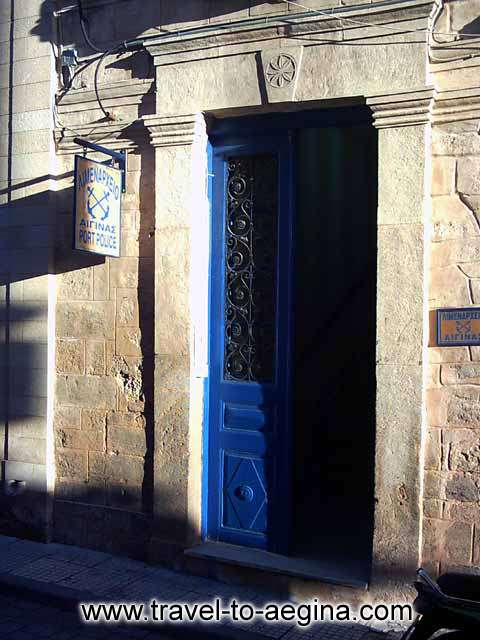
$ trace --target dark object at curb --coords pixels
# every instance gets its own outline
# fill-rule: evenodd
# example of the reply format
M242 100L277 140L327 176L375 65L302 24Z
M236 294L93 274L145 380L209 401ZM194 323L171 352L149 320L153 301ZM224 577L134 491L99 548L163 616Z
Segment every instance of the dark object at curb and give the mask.
M0 596L14 597L71 612L77 612L79 603L83 602L96 603L105 602L106 599L90 592L55 585L36 580L0 573ZM168 637L197 640L267 640L267 636L258 633L224 627L217 624L200 623L174 624L170 623L158 624L136 623L128 624L124 623L116 624L111 622L107 624L113 628L141 628L154 633L164 634Z
M436 583L423 568L419 568L417 572L417 579L414 584L418 594L414 602L414 606L417 616L413 623L406 631L400 640L429 640L442 630L446 629L447 633L437 637L447 640L475 640L479 637L480 629L480 576L451 573L441 574Z

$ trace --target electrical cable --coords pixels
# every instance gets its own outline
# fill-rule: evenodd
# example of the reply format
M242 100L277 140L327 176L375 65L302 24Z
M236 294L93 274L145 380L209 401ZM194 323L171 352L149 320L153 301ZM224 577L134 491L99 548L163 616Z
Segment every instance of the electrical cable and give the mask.
M425 31L425 29L405 30L399 31L397 27L391 27L380 23L364 22L334 14L335 7L332 7L327 10L311 9L303 5L291 0L282 0L285 4L294 6L317 13L322 16L331 18L335 18L343 22L347 22L353 25L371 27L377 27L392 31L397 34L402 33L417 33L420 31Z
M59 91L57 103L58 104L60 103L62 98L73 88L73 83L76 77L80 75L87 68L94 63L98 61L102 54L98 54L91 57L82 61L82 62L71 76L69 86L64 86L63 91Z
M81 29L84 38L86 42L91 49L97 53L104 53L104 49L98 48L91 40L89 36L87 26L86 27L87 22L84 14L82 5L81 0L77 0L78 9Z
M97 101L101 111L108 120L115 120L114 116L104 108L99 92L98 82L98 78L101 67L105 59L109 55L113 55L116 53L143 48L143 40L139 39L134 39L126 41L107 50L101 49L94 44L91 40L88 32L86 19L84 14L81 0L77 0L80 24L83 36L86 42L94 52L101 54L98 60L94 75L94 89Z
M451 43L439 41L435 36L441 35L458 38L476 38L480 37L480 33L469 33L459 34L458 32L450 33L442 32L435 29L437 23L444 8L444 0L437 0L437 5L430 17L430 25L425 29L410 30L403 33L417 33L423 30L427 35L428 40L439 46L444 47ZM476 57L478 54L474 53L470 53L453 57L449 57L445 59L434 55L429 50L429 60L432 62L438 62L440 63L462 61ZM379 23L366 23L339 16L339 20L363 26L374 26L383 28L389 30L396 29ZM311 9L293 0L281 0L288 5L292 5L310 11ZM333 6L328 12L324 10L312 10L321 15L331 17L335 9ZM480 122L477 128L477 134L480 134Z
M92 60L90 60L84 65L83 69L94 62L98 62L94 73L94 86L95 96L100 109L107 120L122 122L125 126L129 126L141 120L137 118L133 120L124 122L114 116L111 112L107 111L103 104L102 100L100 96L98 79L101 67L107 56L130 51L138 51L142 49L144 44L142 39L133 39L129 41L125 41L106 51ZM86 134L81 134L63 124L58 117L58 112L54 111L54 117L61 127L74 133L79 137ZM93 122L89 124L96 125L87 135L90 135L101 123L99 122L95 123ZM69 92L67 88L63 95Z
M87 133L80 133L71 127L63 123L59 117L58 112L56 104L53 108L53 116L54 120L55 128L60 128L58 129L69 131L74 134L78 137L89 137L98 127L101 123L86 123L88 124L83 126L87 126L91 124L95 126Z
M144 43L142 39L133 39L128 41L125 41L109 50L105 51L98 61L97 64L94 75L94 89L97 101L102 112L107 119L112 120L116 119L112 113L107 111L104 107L101 98L100 98L98 82L99 73L103 63L107 56L130 51L139 51L144 47Z
M444 8L444 0L437 0L438 4L430 17L430 27L428 30L430 42L440 47L450 44L439 40L434 36L439 35L447 35L435 30L435 26ZM429 50L429 58L430 62L435 62L440 63L462 61L467 59L476 57L476 53L472 53L445 58L435 56L433 52ZM469 34L461 34L465 36ZM455 34L449 34L450 36Z
M437 4L436 7L433 11L430 16L430 34L431 40L437 44L443 44L435 38L436 33L435 31L435 27L440 16L444 8L444 0L437 0Z
M434 30L435 25L441 13L443 6L443 0L441 0L434 13L430 27L424 28L412 29L399 31L397 27L391 27L385 24L370 22L364 22L348 18L342 16L334 15L335 7L325 10L311 9L293 0L281 0L286 4L295 6L331 18L333 17L341 21L347 22L354 25L368 27L378 27L394 33L398 35L403 34L416 33L416 34L424 32L430 40L439 45L446 46L451 43L438 41L434 36L440 35L458 38L461 35L457 32L449 33ZM445 59L434 55L429 51L429 58L431 62L450 62L463 61L477 56L478 54L472 52ZM476 34L461 34L462 37L472 37L476 38L480 37L480 33Z
M102 102L100 98L98 83L98 78L101 67L105 59L109 55L113 55L120 50L118 46L110 50L105 51L98 61L95 69L94 78L94 89L96 98L99 106L101 110L105 117L109 120L115 119L110 112L105 109Z
M143 39L134 39L124 42L106 50L102 50L91 41L87 27L87 21L85 17L81 0L77 0L80 23L83 36L89 47L99 55L87 64L98 60L94 75L94 91L100 109L107 120L116 120L115 116L110 112L106 110L100 97L98 80L101 68L107 56L129 51L139 50L144 47L144 41L153 38L149 35ZM444 0L439 0L440 4L435 13L430 27L404 30L399 31L398 27L392 27L385 24L370 22L365 22L338 15L338 8L332 7L322 10L309 8L293 0L282 0L285 4L295 6L307 11L311 14L317 14L325 17L332 18L358 26L367 27L377 27L398 34L418 33L423 32L427 34L433 39L433 35L458 36L460 34L445 33L433 30L441 12ZM476 56L472 52L448 61L461 60ZM480 34L461 34L467 37L480 37ZM431 57L435 62L441 59ZM196 29L187 29L188 33Z
M382 28L389 31L393 31L398 34L398 28L389 26L381 23L369 22L364 22L354 19L338 15L337 7L331 7L323 10L310 8L293 0L282 0L285 4L295 6L311 12L316 13L325 17L333 18L359 26L374 27ZM456 37L465 37L480 38L480 33L468 33L460 34L457 32L452 33L437 31L433 31L428 28L420 28L416 29L411 29L404 31L402 29L402 33L412 33L427 32L433 35L456 36Z
M100 97L98 80L101 67L104 61L108 55L113 55L122 51L137 50L143 47L143 40L139 39L134 39L124 42L106 50L101 49L94 44L91 39L88 32L86 19L84 14L81 0L77 0L80 25L83 36L86 42L91 49L99 55L92 60L88 61L87 66L93 62L98 60L94 75L94 89L96 98L100 109L107 120L114 120L115 118L112 113L106 110ZM71 86L67 86L63 96L67 93Z
M435 27L441 15L444 8L444 0L436 0L437 3L435 8L431 14L429 19L430 25L428 29L428 35L431 46L428 54L430 62L437 63L464 61L468 59L476 57L476 53L462 54L464 55L451 56L444 58L434 55L432 50L434 45L441 47L444 47L450 43L442 41L435 37L438 35L446 35L439 31L436 31ZM458 36L458 34L447 34L451 36L454 35ZM461 34L465 36L470 34Z
M59 129L68 131L72 133L77 137L86 138L90 137L99 126L101 126L102 122L95 121L93 122L83 124L84 127L92 125L94 126L87 133L83 132L80 132L68 125L65 125L59 117L57 106L55 105L53 108L53 115L55 126ZM121 122L126 126L130 126L137 123L142 122L142 118L138 118L129 121ZM94 140L92 142L99 142L107 136L111 135L111 131L106 131L104 135L102 135Z

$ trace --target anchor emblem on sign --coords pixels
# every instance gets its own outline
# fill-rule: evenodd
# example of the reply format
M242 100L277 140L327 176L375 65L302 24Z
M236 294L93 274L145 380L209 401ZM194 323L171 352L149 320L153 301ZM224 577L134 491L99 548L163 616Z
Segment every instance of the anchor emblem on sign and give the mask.
M108 201L110 196L109 192L105 191L103 196L99 199L96 195L92 187L88 187L87 208L88 213L94 220L97 217L93 211L98 208L101 212L103 214L100 219L103 221L107 218L109 214L110 206Z
M464 333L471 333L472 329L471 324L471 320L464 320L462 321L456 321L456 328L457 332Z

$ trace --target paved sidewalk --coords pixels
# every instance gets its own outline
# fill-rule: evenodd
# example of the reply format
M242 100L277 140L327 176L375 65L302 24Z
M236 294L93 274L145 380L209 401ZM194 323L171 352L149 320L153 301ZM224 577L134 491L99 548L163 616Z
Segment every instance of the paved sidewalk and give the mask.
M224 622L207 628L203 625L141 627L131 624L126 627L110 624L105 627L93 627L79 624L76 603L90 599L114 602L124 601L147 602L153 598L160 602L204 602L218 596L226 602L233 598L258 605L278 599L273 594L253 588L237 587L209 579L178 573L162 568L96 551L58 544L46 544L0 536L0 637L10 640L30 640L28 623L36 619L34 611L27 622L21 615L21 610L27 600L38 604L38 614L48 621L36 623L36 632L33 637L64 640L124 637L152 639L169 638L187 633L187 638L232 638L250 640L280 639L285 640L385 640L390 637L358 624L318 624L303 630L294 624L269 624L265 622L239 623ZM58 626L61 614L68 616L70 627L60 630Z
M157 632L138 629L118 628L111 626L87 626L80 621L76 611L68 611L59 607L48 606L40 602L12 597L0 596L0 639L5 640L173 640L168 636Z

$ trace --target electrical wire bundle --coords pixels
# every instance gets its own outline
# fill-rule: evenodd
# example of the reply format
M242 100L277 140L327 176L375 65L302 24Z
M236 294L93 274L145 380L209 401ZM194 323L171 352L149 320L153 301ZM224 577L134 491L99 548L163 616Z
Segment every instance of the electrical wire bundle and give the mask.
M145 41L153 38L151 36L123 41L106 50L99 48L91 39L88 27L88 22L81 0L77 0L77 5L80 24L83 37L88 46L97 56L88 61L87 64L97 63L94 74L94 89L97 102L104 117L109 121L113 121L117 119L114 114L109 111L104 107L99 91L99 78L101 69L106 58L111 55L120 54L132 51L141 51L145 46ZM447 44L438 41L435 36L441 35L459 39L460 33L446 33L437 31L435 27L444 5L444 0L437 0L437 5L430 19L429 28L401 29L385 24L349 18L338 13L339 7L321 9L311 9L294 0L281 0L286 4L300 8L312 14L330 18L334 17L343 23L359 26L380 28L392 34L425 33L434 44ZM202 30L201 28L190 28L178 33L190 33ZM472 38L480 37L480 34L469 33L460 35ZM472 57L477 54L469 53L454 59L464 59ZM273 18L266 16L263 21L267 23ZM169 32L164 32L166 36L173 35ZM139 120L134 120L127 124L133 124ZM236 23L229 23L229 29ZM438 61L432 55L432 61ZM224 25L216 25L217 29ZM64 126L60 124L62 128L69 129ZM69 87L67 87L65 93L68 91Z
M90 36L88 26L88 21L85 15L81 0L77 0L78 13L80 25L83 37L88 47L98 55L92 59L88 61L84 67L95 62L97 63L94 74L94 89L97 102L101 111L106 119L110 121L116 120L115 116L104 107L99 90L99 79L101 69L106 58L110 55L121 54L130 51L139 51L144 48L144 43L143 39L135 39L124 41L108 49L101 49L93 43ZM62 129L69 130L77 135L82 135L73 129L65 125L59 120L56 109L53 116ZM98 122L93 122L90 124L95 125L88 135L91 135L98 126ZM126 127L139 121L137 119L125 123ZM70 87L67 87L63 95L67 93Z

